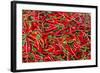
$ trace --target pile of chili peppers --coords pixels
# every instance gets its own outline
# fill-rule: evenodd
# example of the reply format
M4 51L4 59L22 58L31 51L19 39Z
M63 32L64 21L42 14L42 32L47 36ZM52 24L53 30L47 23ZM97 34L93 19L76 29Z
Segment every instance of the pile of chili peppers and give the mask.
M36 62L40 62L57 61L64 61L81 60L87 60L91 59L91 17L90 13L86 13L72 12L66 12L48 11L30 10L23 10L22 13L22 19L23 23L22 28L22 59L23 63Z

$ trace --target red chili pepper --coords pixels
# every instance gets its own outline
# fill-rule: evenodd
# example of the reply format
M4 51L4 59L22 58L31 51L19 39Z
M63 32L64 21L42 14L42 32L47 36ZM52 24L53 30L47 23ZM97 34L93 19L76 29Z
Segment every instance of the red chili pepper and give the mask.
M30 32L30 29L27 23L25 22L22 24L25 26L24 31L24 33L26 33Z
M51 27L53 28L49 28L45 31L48 32L49 32L56 29L58 27Z
M60 50L56 50L52 52L55 54L53 55L60 55L64 53Z
M34 56L36 60L40 60L41 59L39 55L37 54L34 55Z
M49 55L48 55L44 57L44 61L46 62L47 61L53 61L53 58Z
M74 43L74 47L76 50L77 51L75 52L80 51L81 47L81 45L80 45L75 42Z
M38 52L42 53L43 51L43 50L39 45Z
M45 50L49 51L47 52L53 52L54 48L49 48Z
M66 50L77 59L78 59L78 58L75 53L72 49L73 48L70 48L67 44L66 46Z
M33 22L31 27L32 31L38 28L38 23L34 22Z
M22 61L25 62L38 62L42 61L46 62L51 61L59 61L64 60L68 61L73 60L90 59L91 59L91 53L90 55L91 49L91 17L89 13L85 13L71 12L48 11L30 10L23 10L22 15L23 24L22 33ZM87 47L88 49L88 51L84 51L83 47Z
M30 46L29 42L26 42L23 47L24 51L27 53L31 51L31 44Z

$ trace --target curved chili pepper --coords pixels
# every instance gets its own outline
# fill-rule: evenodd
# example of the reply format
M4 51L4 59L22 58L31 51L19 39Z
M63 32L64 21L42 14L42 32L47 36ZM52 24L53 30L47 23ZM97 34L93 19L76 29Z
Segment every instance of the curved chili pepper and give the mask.
M73 55L77 60L78 58L73 50L67 45L66 46L66 50L68 50L68 52L72 55Z

